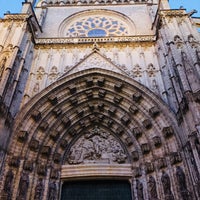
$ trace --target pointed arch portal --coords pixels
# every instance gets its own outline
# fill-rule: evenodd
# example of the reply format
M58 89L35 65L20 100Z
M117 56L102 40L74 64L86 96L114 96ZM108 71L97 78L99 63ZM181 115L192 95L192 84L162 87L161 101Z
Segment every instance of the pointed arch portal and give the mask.
M140 182L134 182L135 178L143 183L148 182L150 176L154 176L154 179L160 180L161 172L172 168L173 165L181 165L183 158L179 151L179 140L176 130L177 126L174 116L168 109L162 101L149 90L137 82L123 75L103 69L95 69L93 68L66 76L54 83L37 95L27 103L16 118L13 137L10 146L10 153L8 159L6 170L12 169L14 174L13 182L19 187L14 187L12 193L14 199L19 192L20 188L20 179L28 181L27 175L33 177L32 181L28 184L29 189L26 195L33 199L35 194L44 196L48 199L52 195L56 195L56 198L61 198L59 192L63 182L66 187L68 181L79 180L117 180L119 184L130 181L132 193L136 191L136 196L139 195L138 190ZM147 199L147 194L146 183L142 186L145 199ZM44 188L42 191L37 188ZM174 176L169 172L169 176ZM26 179L21 178L26 175ZM96 183L101 185L101 181ZM158 194L162 197L163 194Z

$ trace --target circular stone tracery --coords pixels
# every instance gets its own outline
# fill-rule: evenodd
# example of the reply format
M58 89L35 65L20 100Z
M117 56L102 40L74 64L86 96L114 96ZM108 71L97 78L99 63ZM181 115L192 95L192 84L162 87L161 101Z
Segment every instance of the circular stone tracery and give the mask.
M107 17L101 16L91 16L80 19L79 19L71 25L70 26L67 31L66 36L69 37L94 37L113 36L122 36L128 34L128 32L126 24L125 24L118 19L114 19L116 18L105 16Z
M73 14L67 18L61 23L58 31L58 35L61 37L96 37L123 36L132 35L136 34L136 31L134 23L130 18L118 12L110 10L100 9L98 10L88 10Z

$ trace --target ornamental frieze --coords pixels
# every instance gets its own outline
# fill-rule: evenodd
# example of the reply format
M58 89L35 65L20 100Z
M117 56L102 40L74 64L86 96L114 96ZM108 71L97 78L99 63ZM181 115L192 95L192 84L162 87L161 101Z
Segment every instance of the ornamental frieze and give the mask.
M101 38L103 37L98 37L76 38L72 37L68 38L37 38L35 39L36 45L40 45L45 44L45 45L58 44L65 44L76 43L74 44L83 43L90 43L99 42L97 43L106 42L143 42L151 42L156 41L156 36L154 35L149 35L145 36L130 36L112 37L107 37Z
M86 164L105 163L110 164L119 163L119 164L128 162L128 157L126 154L125 150L124 150L119 142L114 136L102 130L97 127L94 128L94 129L85 134L79 138L71 148L67 157L67 163L70 164Z

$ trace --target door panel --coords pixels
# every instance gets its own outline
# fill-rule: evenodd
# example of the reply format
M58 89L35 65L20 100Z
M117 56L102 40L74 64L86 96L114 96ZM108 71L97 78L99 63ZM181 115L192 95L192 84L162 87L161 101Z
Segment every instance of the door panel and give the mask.
M110 180L93 180L89 181L83 181L65 182L62 187L61 200L131 200L131 189L130 185L128 181Z

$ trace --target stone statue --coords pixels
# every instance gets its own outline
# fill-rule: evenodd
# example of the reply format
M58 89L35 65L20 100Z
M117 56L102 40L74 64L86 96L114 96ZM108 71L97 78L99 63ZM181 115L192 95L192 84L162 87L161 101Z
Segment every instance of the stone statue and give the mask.
M6 58L4 58L0 64L0 80L1 80L4 72L6 60Z
M136 184L137 196L138 200L144 200L143 191L143 184L138 180L136 180Z
M57 198L57 187L55 181L51 182L50 181L49 188L48 200L56 200Z
M171 191L171 186L170 179L169 175L165 172L163 170L162 174L163 173L161 178L162 186L163 184L163 189L165 197L165 200L174 200L174 197Z
M199 157L200 159L200 144L198 138L196 138L195 141L195 146Z
M35 191L35 193L34 200L42 200L44 188L43 180L41 179L39 179L36 186Z
M6 175L6 177L4 185L4 189L3 189L7 196L7 200L11 200L11 195L13 180L14 175L13 172L10 170L9 170Z
M29 185L29 177L27 173L23 173L20 179L19 187L18 191L19 189L18 198L16 199L21 200L25 200L26 198L27 193Z
M149 199L150 200L157 200L158 198L156 186L156 182L153 176L150 176L149 178L148 185Z
M189 200L190 198L189 193L187 189L186 178L185 180L185 175L181 167L179 166L177 166L176 171L176 175L179 187L179 190L183 200Z

